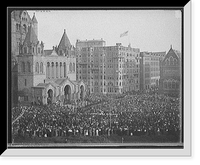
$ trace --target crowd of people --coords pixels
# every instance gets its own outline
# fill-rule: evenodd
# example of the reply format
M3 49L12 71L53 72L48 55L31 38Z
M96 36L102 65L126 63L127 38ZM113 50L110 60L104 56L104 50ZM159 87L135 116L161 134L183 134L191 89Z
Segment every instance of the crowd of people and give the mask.
M157 94L156 93L152 94L147 93L145 94L139 94L136 93L132 94L128 94L121 97L95 96L87 97L88 106L80 107L75 107L63 106L59 104L53 104L41 106L36 105L24 106L13 108L13 112L21 112L23 108L24 114L20 117L18 121L13 124L13 133L14 133L20 136L27 136L32 138L39 137L72 136L70 135L79 136L103 136L101 135L110 136L114 135L125 136L154 135L159 135L163 134L166 135L170 134L175 135L180 135L181 127L181 120L180 99Z

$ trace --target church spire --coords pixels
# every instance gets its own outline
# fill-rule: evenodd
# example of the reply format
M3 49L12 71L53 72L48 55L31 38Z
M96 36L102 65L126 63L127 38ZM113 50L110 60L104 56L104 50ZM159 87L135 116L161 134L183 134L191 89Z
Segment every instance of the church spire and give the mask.
M36 18L35 13L34 14L32 18L32 22L34 23L38 23L38 22Z
M64 32L59 44L58 47L59 50L65 50L66 48L70 48L71 47L71 43L70 43L69 39L66 34L66 29L64 29Z
M23 45L24 45L24 44L29 45L33 43L33 44L37 44L38 43L38 39L36 34L35 33L35 32L31 24L28 28L28 31L26 35Z

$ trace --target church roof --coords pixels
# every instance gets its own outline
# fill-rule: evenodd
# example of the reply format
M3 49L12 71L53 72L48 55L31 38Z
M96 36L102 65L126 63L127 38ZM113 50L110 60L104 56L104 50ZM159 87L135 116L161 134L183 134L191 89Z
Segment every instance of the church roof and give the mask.
M53 50L51 49L47 50L44 50L44 54L48 56L49 54L50 56Z
M32 22L34 23L38 23L38 22L35 16L35 12L32 18Z
M57 79L56 78L55 83L59 85L63 83L66 79L65 77L64 79L60 78L62 79Z
M64 28L64 32L59 44L58 47L59 50L62 49L70 48L71 47L71 43L70 43L69 39L66 34L66 30Z
M23 45L25 44L30 45L32 43L37 44L38 43L38 39L36 35L32 26L29 26L28 29L28 31L25 38Z

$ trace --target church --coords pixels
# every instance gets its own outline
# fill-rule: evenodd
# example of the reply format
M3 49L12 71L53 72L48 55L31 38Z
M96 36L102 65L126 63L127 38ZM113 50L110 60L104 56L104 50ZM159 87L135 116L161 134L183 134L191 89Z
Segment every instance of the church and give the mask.
M51 50L44 50L44 43L39 41L38 42L38 37L34 27L38 27L30 24L28 31L23 42L19 48L19 55L17 55L18 63L18 102L26 104L34 103L41 104L49 104L54 103L58 101L64 104L75 102L79 100L83 100L86 94L86 86L83 81L76 81L76 50L74 46L70 42L65 29L58 46L53 47Z

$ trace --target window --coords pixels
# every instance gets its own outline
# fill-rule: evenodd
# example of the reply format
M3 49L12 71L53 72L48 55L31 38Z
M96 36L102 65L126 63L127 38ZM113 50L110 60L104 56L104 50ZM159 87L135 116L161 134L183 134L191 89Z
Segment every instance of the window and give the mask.
M27 29L25 23L23 26L23 31L25 34Z
M43 73L43 63L41 61L40 66L40 73Z
M41 50L39 46L38 51L39 54Z
M24 52L26 55L27 51L27 47L24 47Z
M165 63L167 65L169 65L169 59L167 59Z
M72 63L70 63L69 67L69 71L72 72Z
M31 67L30 62L27 62L27 68L28 72L31 72Z
M37 61L35 68L35 72L38 73L39 73L39 63Z
M25 79L24 84L26 87L27 83L27 80Z
M170 65L174 65L174 60L172 56L170 58L169 57Z
M73 72L75 72L75 63L73 63Z
M176 81L172 81L172 89L176 89Z
M168 88L171 89L172 89L172 82L170 81L168 81Z
M22 62L21 65L21 72L23 72L24 74L25 70L25 62Z
M66 63L64 61L64 77L66 77Z

